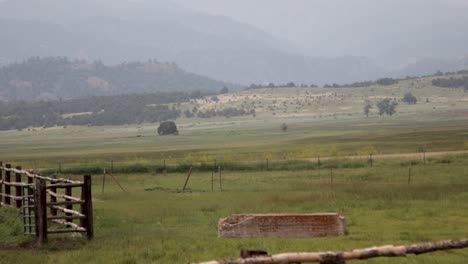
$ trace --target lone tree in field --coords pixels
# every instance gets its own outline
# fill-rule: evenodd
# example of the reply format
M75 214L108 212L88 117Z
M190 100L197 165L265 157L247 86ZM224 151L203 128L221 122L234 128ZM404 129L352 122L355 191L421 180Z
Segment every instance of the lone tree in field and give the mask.
M223 87L220 91L219 93L221 94L225 94L229 93L229 91L228 87L224 86Z
M384 113L390 116L392 116L396 111L396 107L398 104L398 103L388 98L382 100L377 103L377 106L379 110L379 114L381 117Z
M372 103L370 101L366 101L366 103L363 109L364 111L364 115L365 113L366 117L368 117L370 112L370 109L374 108L373 107Z
M178 131L175 122L171 121L164 121L166 122L162 122L158 128L157 131L159 135L178 135Z
M408 104L415 104L417 103L417 99L413 94L409 92L410 93L406 93L403 98L402 101Z

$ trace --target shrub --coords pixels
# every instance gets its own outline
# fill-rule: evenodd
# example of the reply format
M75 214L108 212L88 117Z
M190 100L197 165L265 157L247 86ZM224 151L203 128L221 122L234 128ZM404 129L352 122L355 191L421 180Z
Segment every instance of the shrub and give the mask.
M175 123L176 122L170 121L164 121L166 122L162 122L158 128L157 131L159 135L172 135L170 134L177 135L178 133L177 127Z

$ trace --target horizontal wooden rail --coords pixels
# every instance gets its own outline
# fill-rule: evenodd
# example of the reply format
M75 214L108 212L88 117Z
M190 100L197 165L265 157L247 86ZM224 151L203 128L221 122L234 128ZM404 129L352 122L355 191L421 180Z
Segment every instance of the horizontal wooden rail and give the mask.
M63 225L68 226L72 228L71 230L78 231L86 231L86 229L74 223L70 222L62 221L64 220L54 219L56 220L51 220L52 222Z
M0 180L0 184L6 185L9 186L22 187L29 186L33 186L33 184L29 184L20 182L10 182L2 180Z
M0 193L0 197L1 196L5 197L10 198L17 201L21 200L24 198L21 196L17 196L9 194Z
M61 211L65 213L69 213L77 216L84 217L86 216L76 211L65 208L58 206L51 206L51 208Z
M47 190L47 193L57 198L61 198L66 199L77 202L84 202L78 198L73 197L68 195L60 194L58 194L49 190Z
M463 239L461 240L448 240L436 242L430 242L417 244L396 246L392 245L383 246L352 250L353 251L333 252L324 252L310 253L306 252L302 253L286 253L269 256L262 256L243 258L232 260L224 260L204 262L197 263L199 264L272 264L304 263L317 262L327 264L343 264L347 260L362 259L366 259L378 257L403 257L409 254L415 254L417 255L434 251L465 248L468 247L468 239Z
M44 180L55 183L60 183L79 184L83 184L83 182L79 181L74 181L69 179L59 178L54 178L50 177L42 176L38 174L35 174L31 171L20 170L15 168L9 168L1 166L0 165L0 170L8 171L9 172L13 172L19 174L23 174L31 178L36 178Z
M51 220L64 219L72 219L70 220L77 219L86 219L86 216L70 215L65 215L63 216L47 216L47 220Z
M65 201L61 202L50 202L46 204L50 207L51 206L70 205L79 205L84 204L84 201Z
M59 229L57 230L47 230L47 233L49 234L53 234L70 233L83 232L87 232L87 230L82 230L66 229Z
M66 188L81 187L83 186L83 183L71 183L69 184L53 184L46 187L46 189L62 188Z

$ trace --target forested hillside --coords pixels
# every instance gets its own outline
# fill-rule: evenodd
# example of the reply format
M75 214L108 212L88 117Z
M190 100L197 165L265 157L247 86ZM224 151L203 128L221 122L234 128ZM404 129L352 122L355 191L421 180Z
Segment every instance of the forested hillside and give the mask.
M149 93L162 92L191 91L218 91L228 84L213 80L209 78L186 72L173 63L163 63L152 60L143 63L141 62L124 63L114 66L107 66L98 61L92 62L81 60L70 60L66 58L54 57L47 58L31 58L23 62L11 64L0 68L0 101L32 101L54 99L63 99L90 96Z
M178 92L176 93L162 93L147 95L129 95L93 97L60 101L0 103L0 130L16 129L20 129L28 127L48 127L58 125L113 125L132 124L146 122L158 122L170 119L177 119L180 115L180 111L176 109L175 104L198 98L204 96L200 92L186 93Z

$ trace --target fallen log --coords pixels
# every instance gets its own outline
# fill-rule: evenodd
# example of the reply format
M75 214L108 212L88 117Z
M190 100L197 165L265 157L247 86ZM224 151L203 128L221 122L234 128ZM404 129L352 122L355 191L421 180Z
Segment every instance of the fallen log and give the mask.
M449 240L408 245L402 245L398 246L390 245L338 252L324 252L310 253L306 252L300 253L285 253L268 256L262 256L246 258L242 258L234 260L219 260L197 263L200 264L280 264L303 263L307 263L318 262L322 264L344 264L347 260L360 259L366 259L380 257L403 257L409 254L420 254L443 250L467 248L468 246L468 239L462 239L460 240Z

